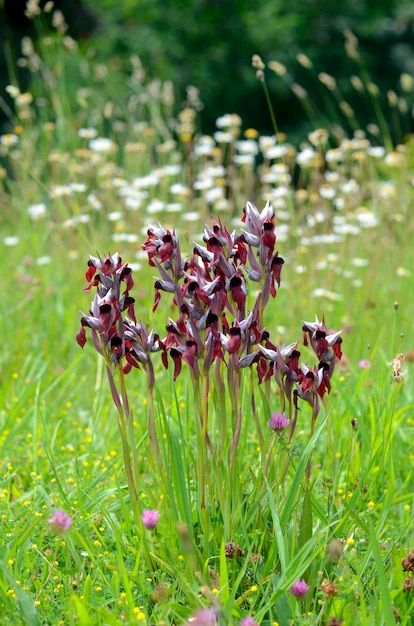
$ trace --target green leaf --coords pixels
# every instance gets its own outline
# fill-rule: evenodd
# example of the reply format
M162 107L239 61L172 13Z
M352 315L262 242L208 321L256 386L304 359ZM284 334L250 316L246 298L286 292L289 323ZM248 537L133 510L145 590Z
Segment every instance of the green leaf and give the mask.
M225 550L225 542L223 537L220 552L220 596L223 606L225 607L229 599L230 595L229 583L227 566L227 562Z
M380 553L378 539L371 522L369 519L368 524L371 547L375 561L379 584L381 602L382 604L382 615L385 620L381 623L391 626L396 623L393 611L388 584L387 574L386 574L382 558Z
M3 560L6 553L2 548L1 553L1 558L0 565L3 575L7 580L10 586L15 592L18 602L18 610L23 623L32 626L40 626L40 621L32 599L17 583L14 577L8 570L5 561Z
M74 596L73 599L75 606L78 619L78 623L82 626L91 626L96 622L92 619L87 610L84 603L76 596Z
M290 519L293 509L297 503L301 486L302 480L305 474L307 463L312 453L315 444L322 431L325 426L328 416L325 416L320 422L317 429L305 448L303 452L295 472L283 510L280 517L281 525L283 529Z
M302 505L302 511L299 529L298 542L298 549L302 548L306 543L312 536L313 517L312 510L312 505L311 490L307 484L305 489L305 493Z
M267 480L265 480L268 494L270 510L271 510L272 518L279 557L281 569L281 571L283 574L286 570L287 559L285 541L280 521L272 491L270 486Z

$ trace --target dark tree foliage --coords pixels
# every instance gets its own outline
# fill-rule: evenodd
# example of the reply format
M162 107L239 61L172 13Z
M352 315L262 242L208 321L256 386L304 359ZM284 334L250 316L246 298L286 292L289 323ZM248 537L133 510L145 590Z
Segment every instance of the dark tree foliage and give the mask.
M345 98L358 107L349 80L350 75L359 73L361 68L346 56L344 45L344 30L351 30L360 41L361 61L372 81L378 85L380 94L395 88L401 72L414 73L414 3L410 0L323 0L231 0L140 0L119 2L104 0L99 5L87 0L100 25L97 35L104 44L103 54L121 57L126 65L129 54L138 54L149 76L173 80L182 97L188 84L199 87L205 108L202 114L203 130L211 132L216 118L223 113L238 112L246 124L264 131L272 130L264 96L251 65L251 56L257 52L266 62L274 59L286 65L291 79L306 87L310 94L316 93L317 74L323 71L335 76ZM303 111L285 82L276 76L269 75L269 85L279 128L293 132L304 116ZM296 62L297 53L305 53L314 63L313 77ZM361 125L372 120L360 109Z
M21 53L21 41L24 36L29 36L35 40L37 35L33 22L25 16L26 0L0 0L0 94L9 108L13 104L4 92L5 85L17 82L22 90L26 89L30 79L28 72L19 67L16 62ZM68 26L68 34L78 40L89 38L96 25L95 19L82 0L54 0L54 9L62 11ZM42 15L45 29L51 28L52 13ZM5 111L0 110L0 127ZM42 8L45 4L46 0L42 0L39 4Z
M95 23L92 40L87 44L96 48L96 59L105 62L117 72L128 74L131 69L130 56L138 54L149 78L172 79L179 100L184 101L187 85L194 85L199 88L205 106L201 115L203 132L212 132L216 118L225 113L236 112L241 115L246 126L253 126L264 132L273 131L264 95L251 64L252 55L258 53L265 62L276 59L287 67L289 80L282 79L268 71L268 83L279 129L300 135L305 116L288 83L294 81L305 87L321 112L321 119L330 113L324 107L324 100L319 100L321 85L317 78L319 71L334 75L342 95L353 107L361 126L371 121L371 112L362 107L349 80L350 75L363 71L379 88L380 95L396 88L401 72L414 73L414 3L410 0L292 0L141 0L61 0L60 4L75 37L81 37L93 29L92 13ZM3 0L9 8L8 32L15 38L23 33L17 16L22 13L23 0ZM344 33L347 29L355 34L359 41L362 62L358 65L345 54ZM297 53L304 53L313 61L313 70L306 70L296 60ZM1 21L1 30L5 33L5 20Z

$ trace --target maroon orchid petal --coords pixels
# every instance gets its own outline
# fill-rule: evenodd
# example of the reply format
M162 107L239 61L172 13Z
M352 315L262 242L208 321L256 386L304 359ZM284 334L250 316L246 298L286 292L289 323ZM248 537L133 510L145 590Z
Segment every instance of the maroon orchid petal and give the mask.
M88 260L88 269L85 275L86 280L88 283L91 282L95 274L97 269L92 260Z
M155 312L161 299L161 294L158 288L156 287L155 286L154 298L154 302L152 310L153 314Z
M341 360L342 354L341 348L342 338L338 338L334 344L332 344L332 348L334 352L336 357L340 360Z
M91 290L93 286L94 287L98 287L101 283L101 280L98 274L96 274L94 278L90 283L90 284L85 287L84 287L83 291L85 291L86 292Z
M191 281L190 283L189 281L187 288L187 292L191 297L195 297L197 298L206 304L209 304L210 300L208 294L201 288L200 287L198 282L196 281Z
M135 299L129 296L125 299L124 305L127 310L127 314L130 319L136 324L136 320L135 313L134 309Z
M308 371L306 375L305 375L300 383L300 387L302 392L305 393L310 390L314 388L315 380L315 376L313 372L312 371Z
M230 337L227 341L226 347L229 354L235 353L239 350L241 343L241 329L238 327L231 327L230 330Z
M270 268L273 280L273 281L277 283L278 287L280 287L281 273L282 267L284 263L284 259L278 256L278 252L272 259L271 264L271 268ZM272 296L274 297L275 293L274 285L272 285L271 290ZM273 286L273 292L272 290Z
M313 338L312 342L312 346L319 360L323 356L328 349L329 345L326 339L326 332L319 330L317 330Z
M128 292L133 289L134 283L134 282L132 278L132 269L126 266L122 270L120 279L124 281L126 285L126 291Z
M175 381L181 372L182 366L182 356L181 352L177 349L175 348L171 348L170 352L171 358L172 358L174 363L174 367L173 380Z
M215 339L211 331L207 336L205 343L206 350L205 351L205 356L203 364L203 368L204 372L208 372L214 359L215 343Z
M297 374L299 374L300 370L299 369L299 362L300 352L297 350L293 350L290 356L287 358L286 363L290 369L291 370Z
M215 291L211 297L210 304L210 310L218 316L220 316L228 303L226 290L220 281L220 287Z
M266 359L261 355L260 354L259 360L257 364L257 370L259 382L260 385L266 376L268 368L268 363ZM272 368L272 373L273 371L273 366Z
M87 341L86 337L86 333L84 327L82 326L76 335L76 341L82 349Z
M234 248L234 256L235 260L240 262L240 264L244 266L246 264L248 252L247 250L246 243L241 239L243 238L239 238L235 241Z
M168 369L168 360L167 351L164 349L163 349L161 354L161 358L163 365L165 369Z
M182 357L185 362L193 369L195 369L196 360L197 345L195 341L189 340L186 343L186 347L183 353Z
M215 262L219 259L223 249L223 247L219 240L216 236L213 236L206 242L208 251L213 253L213 262Z
M157 247L154 241L148 241L148 240L142 245L142 249L147 252L149 265L154 267L155 265L153 259L155 256L157 252Z
M259 257L261 265L263 266L266 264L267 260L271 258L276 241L276 237L274 233L274 224L270 222L264 222L262 229L262 234L260 242Z
M104 276L107 276L111 274L114 268L114 265L112 259L110 255L108 255L104 260L101 265L101 270Z
M221 319L222 324L222 328L223 332L229 334L230 330L230 327L226 316L223 312Z
M170 259L174 251L173 240L171 233L168 230L167 233L162 239L163 243L159 246L158 253L161 262L165 262L166 260Z
M114 317L113 312L113 307L108 303L99 306L99 325L101 334L108 332L108 331L111 326L113 322Z
M319 385L317 390L318 394L322 399L326 392L329 394L331 390L331 385L329 372L330 368L329 364L325 363L319 363L318 367L318 371L323 370L322 379Z
M210 328L213 335L218 336L218 319L219 319L217 315L211 311L207 314L206 321L206 328Z
M133 367L139 369L140 369L139 361L137 360L131 351L126 351L125 356L126 359L129 365L130 366L128 371ZM124 372L125 370L125 369L126 365L124 368Z
M124 353L124 343L121 338L121 337L115 335L111 339L110 343L112 352L117 359L119 360L123 357Z
M269 255L272 253L276 242L276 236L274 231L275 227L273 220L267 220L263 225L262 229L262 233L261 242L265 247L269 249Z
M245 286L244 281L241 276L235 275L231 279L229 285L230 290L233 301L235 302L240 313L244 314L245 309L246 297L246 290Z

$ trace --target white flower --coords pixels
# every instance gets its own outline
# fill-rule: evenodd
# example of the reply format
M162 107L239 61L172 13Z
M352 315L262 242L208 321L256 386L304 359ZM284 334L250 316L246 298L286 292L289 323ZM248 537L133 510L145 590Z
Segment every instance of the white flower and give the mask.
M20 241L20 238L17 236L7 236L3 238L3 244L9 247L17 246Z
M178 202L174 202L176 203L167 203L165 207L165 211L171 213L173 213L180 212L183 208L182 204Z
M228 132L218 131L214 134L214 139L215 139L217 143L232 143L234 137L233 137L232 133Z
M237 165L254 165L255 161L254 156L249 154L241 154L239 155L234 155L233 160L233 162Z
M187 195L189 192L189 188L181 183L175 183L170 186L169 190L171 194L176 195Z
M11 133L7 133L0 136L0 144L6 147L10 147L15 145L19 142L19 137L15 134Z
M52 262L52 258L50 256L46 255L44 256L38 257L36 260L36 264L39 266L47 265L51 263Z
M165 204L164 202L154 198L151 201L148 205L146 210L148 214L152 214L162 212L165 208Z
M356 218L362 227L367 228L375 227L378 223L378 220L376 216L371 212L367 211L364 211L357 214Z
M95 139L97 136L97 130L94 128L88 127L90 128L83 128L79 129L78 134L79 137L89 139Z
M381 146L371 146L367 148L367 154L372 157L377 158L382 158L385 154L385 148Z
M353 179L350 179L350 180L344 183L341 187L342 192L345 194L354 194L359 192L360 188L359 184Z
M72 191L76 193L82 193L86 191L87 189L87 185L83 183L69 183L69 187L71 190Z
M100 153L107 153L111 151L115 146L114 142L111 139L103 137L97 137L89 141L89 147L92 151Z
M27 211L32 220L36 220L45 217L46 213L46 205L43 203L38 203L40 204L35 204L28 207Z
M167 176L171 176L176 175L180 173L182 169L182 166L178 164L172 164L170 165L165 165L162 169L163 174Z
M265 158L270 160L273 159L281 158L286 155L286 154L288 150L287 146L283 145L273 145L263 150L263 155Z
M251 155L256 156L258 153L258 147L256 141L252 140L238 140L235 144L236 149L241 153L245 155Z
M218 200L223 198L223 188L219 187L212 187L206 191L205 196L204 196L207 203L211 204Z
M94 210L98 211L102 209L102 202L93 194L89 194L87 197L87 202L91 205Z
M296 155L296 163L302 167L308 167L312 166L315 155L316 154L313 148L309 147L303 150Z
M108 213L106 217L111 222L120 220L123 217L121 212L119 211L115 211Z
M193 211L194 212L189 212L185 214L185 220L188 221L195 222L193 221L198 221L200 218L200 213Z
M5 91L11 96L11 98L15 99L20 95L20 91L19 88L13 85L8 85L5 87Z

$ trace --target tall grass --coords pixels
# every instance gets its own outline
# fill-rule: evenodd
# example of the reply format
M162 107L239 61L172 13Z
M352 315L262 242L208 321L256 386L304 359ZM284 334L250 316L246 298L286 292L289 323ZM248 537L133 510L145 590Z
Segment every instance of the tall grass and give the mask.
M170 86L144 82L137 59L132 60L131 84L113 94L112 81L62 33L50 39L41 37L37 51L26 44L24 59L33 72L29 96L14 90L16 116L1 138L0 239L4 257L3 294L0 305L4 344L0 355L1 435L1 538L0 611L4 624L201 624L200 608L212 608L219 624L238 624L249 615L259 624L376 624L411 623L413 607L411 575L400 563L413 546L412 393L412 251L413 148L411 140L394 146L385 131L376 140L356 127L352 135L316 129L299 149L282 136L260 137L234 114L220 118L216 137L199 135L195 107L173 116ZM224 362L211 369L208 388L186 368L172 381L173 361L166 372L157 354L152 355L156 380L150 394L145 371L132 371L124 377L131 412L125 437L133 447L124 455L104 361L88 341L82 353L75 340L81 313L88 311L93 294L83 292L88 256L118 252L133 270L136 317L165 337L168 320L178 317L171 297L163 292L158 309L152 313L157 267L150 267L141 249L150 224L174 231L189 262L195 242L202 247L204 226L211 227L211 215L231 229L247 228L239 221L248 200L262 208L268 200L274 206L278 252L285 260L276 299L270 299L260 322L280 348L300 339L303 321L324 316L329 328L342 328L343 352L316 421L306 403L300 405L294 436L274 433L266 424L284 405L275 381L259 384L255 366L228 380ZM66 511L74 521L66 532L56 533L50 521L56 508ZM148 407L153 403L160 457L155 456L148 433ZM159 523L151 531L140 522L143 510L159 510ZM305 580L310 590L301 598L289 591L297 580ZM301 358L310 368L316 364L312 351L300 344ZM131 454L135 495L128 487L125 464ZM247 301L246 314L252 309L256 296L254 284ZM399 370L394 360L399 352L406 357Z

